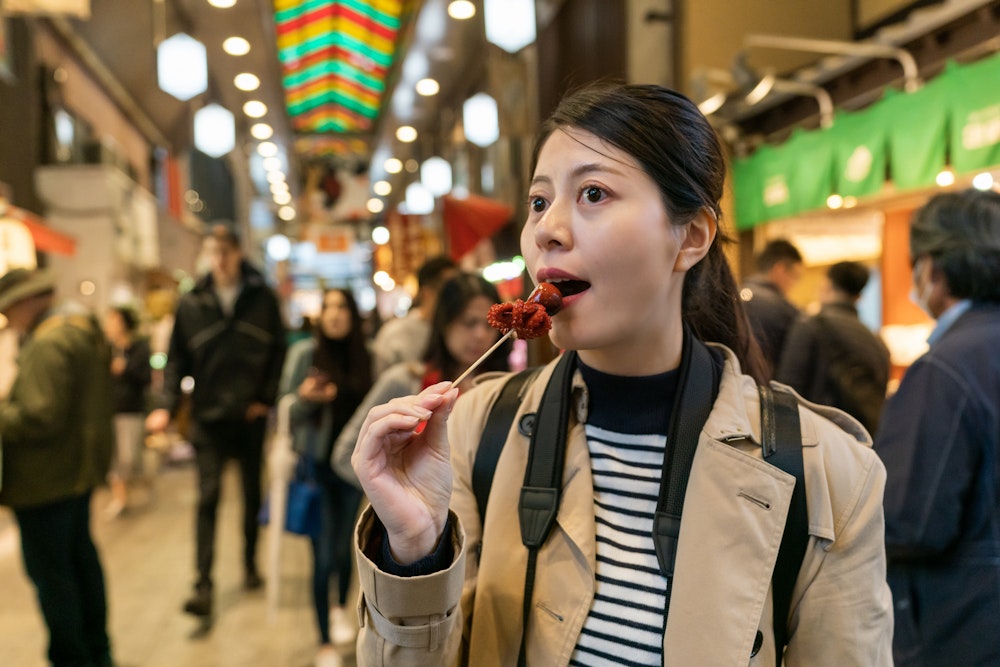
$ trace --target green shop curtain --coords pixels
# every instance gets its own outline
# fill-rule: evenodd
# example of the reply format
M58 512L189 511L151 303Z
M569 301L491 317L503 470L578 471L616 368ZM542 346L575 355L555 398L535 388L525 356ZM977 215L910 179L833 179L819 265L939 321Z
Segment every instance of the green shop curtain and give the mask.
M757 150L753 158L758 171L756 185L756 205L760 207L761 220L770 220L793 215L796 211L792 197L792 175L796 166L792 160L792 155L781 147L765 146Z
M950 114L950 139L951 163L957 174L1000 165L1000 56L994 56L969 65L950 64L939 78L948 89L948 103Z
M833 146L822 131L805 131L797 128L788 141L779 146L762 146L749 158L735 161L733 165L733 183L736 208L736 229L748 229L761 222L791 215L823 206L831 190L832 182Z
M888 132L890 178L898 189L903 190L930 186L935 184L935 177L944 168L946 161L949 87L938 77L915 92L909 94L887 88L884 98L877 106Z
M887 173L900 191L933 185L937 173L949 162L956 173L965 174L1000 165L1000 54L966 65L949 64L946 71L912 94L886 90L884 99L859 112L838 112L833 127L824 130L798 131L782 146L762 146L750 158L734 161L733 172L737 228L746 229L764 222L823 207L830 193L858 197L880 193Z
M883 116L879 112L879 104L861 111L850 113L836 113L833 126L826 131L827 140L833 145L834 163L834 192L844 196L858 197L877 193L882 189L886 174L887 133Z
M763 200L760 195L761 187L759 179L758 157L759 151L752 156L734 160L732 166L732 179L735 215L735 225L738 230L749 229L766 220L765 213L763 209Z
M826 129L808 131L797 128L789 139L781 148L791 166L789 182L794 213L824 207L833 187L834 145Z

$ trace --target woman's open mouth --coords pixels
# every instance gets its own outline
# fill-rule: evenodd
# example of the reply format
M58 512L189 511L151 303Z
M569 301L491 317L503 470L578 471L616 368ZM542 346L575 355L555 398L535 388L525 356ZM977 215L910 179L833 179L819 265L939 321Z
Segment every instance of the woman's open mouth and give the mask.
M590 283L585 281L576 280L551 279L547 281L558 289L563 298L567 298L585 291L590 288Z

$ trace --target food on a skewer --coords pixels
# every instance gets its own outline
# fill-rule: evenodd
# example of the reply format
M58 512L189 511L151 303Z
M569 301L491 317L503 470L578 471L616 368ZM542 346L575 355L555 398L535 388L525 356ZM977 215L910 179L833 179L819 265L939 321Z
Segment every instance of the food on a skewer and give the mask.
M537 338L547 333L551 328L551 317L562 308L561 295L557 288L548 283L540 283L528 298L527 302L519 300L512 303L496 304L490 307L487 317L488 323L495 328L499 329L503 335L498 341L452 383L453 387L458 385L491 354L502 345L504 341L513 335L525 339Z
M545 335L551 328L551 317L561 309L561 295L555 287L548 283L540 283L526 301L519 299L511 303L496 304L490 307L487 319L490 325L498 329L504 334L514 331L517 338L532 339Z
M541 282L529 296L527 300L528 303L540 303L545 309L549 316L553 316L561 310L562 304L562 296L559 290L550 283Z

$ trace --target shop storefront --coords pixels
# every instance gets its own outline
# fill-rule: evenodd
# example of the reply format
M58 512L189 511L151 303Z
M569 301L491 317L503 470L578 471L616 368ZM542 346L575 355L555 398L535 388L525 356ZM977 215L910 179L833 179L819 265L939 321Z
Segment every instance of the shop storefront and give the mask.
M804 279L791 297L804 307L813 299L824 268L833 262L850 259L867 263L876 277L860 310L868 325L879 330L892 350L897 374L920 352L932 322L909 301L910 275L908 229L911 213L941 188L992 187L1000 177L1000 53L967 64L949 63L942 73L911 94L887 89L880 100L857 112L838 112L831 127L812 130L797 130L781 145L766 145L733 164L734 214L737 228L756 242L781 236L789 238L802 250L808 270Z

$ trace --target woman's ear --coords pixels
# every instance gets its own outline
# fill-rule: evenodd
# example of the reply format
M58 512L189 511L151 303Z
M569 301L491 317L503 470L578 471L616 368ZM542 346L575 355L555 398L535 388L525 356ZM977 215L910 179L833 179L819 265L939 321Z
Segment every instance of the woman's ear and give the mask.
M718 228L717 216L714 210L703 206L691 221L683 225L684 237L673 270L682 272L688 270L700 261L708 252L715 238Z

